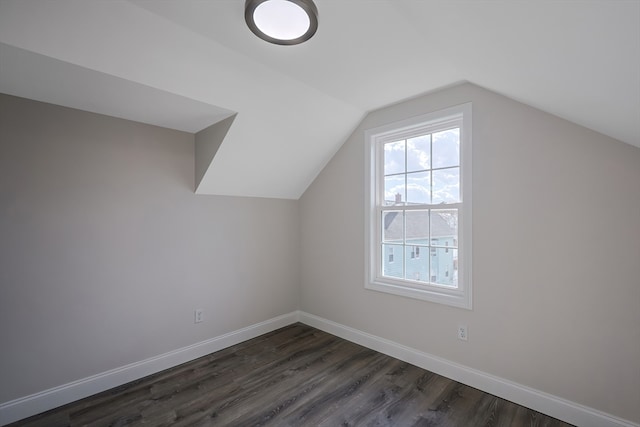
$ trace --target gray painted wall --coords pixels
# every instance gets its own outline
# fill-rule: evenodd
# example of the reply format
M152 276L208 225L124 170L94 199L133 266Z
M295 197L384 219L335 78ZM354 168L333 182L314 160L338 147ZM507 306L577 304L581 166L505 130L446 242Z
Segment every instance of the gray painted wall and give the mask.
M194 195L194 135L12 97L0 94L0 402L4 402L193 344L297 309L299 282L299 218L297 201ZM205 322L193 324L193 309L204 308Z
M217 336L298 309L640 423L640 327L640 150L471 85L462 85L370 113L298 202L293 201L194 195L194 135L7 96L0 95L0 400L5 402ZM474 307L471 311L364 290L364 129L469 101L473 101L474 163ZM469 325L469 342L455 340L458 323ZM205 323L193 325L193 308L205 308Z
M634 421L640 422L640 199L640 150L467 83L370 113L300 199L302 267L301 310L515 382ZM473 105L473 276L474 298L472 311L382 293L364 289L364 129L471 101ZM457 324L469 326L469 342L456 340Z

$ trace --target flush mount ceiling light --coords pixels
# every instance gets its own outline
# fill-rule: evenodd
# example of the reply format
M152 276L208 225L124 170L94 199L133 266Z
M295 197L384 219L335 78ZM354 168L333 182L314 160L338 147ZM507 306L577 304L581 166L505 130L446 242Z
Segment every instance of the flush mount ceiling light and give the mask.
M292 45L299 44L311 38L316 32L318 25L318 10L312 0L245 0L245 20L252 32L260 38L271 43L282 45Z

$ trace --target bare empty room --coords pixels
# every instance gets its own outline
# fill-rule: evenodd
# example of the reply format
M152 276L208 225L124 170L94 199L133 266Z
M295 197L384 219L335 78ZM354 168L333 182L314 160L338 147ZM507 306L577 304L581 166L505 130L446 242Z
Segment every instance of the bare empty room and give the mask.
M636 0L460 0L0 0L0 425L45 426L97 425L444 426L640 426L640 1Z

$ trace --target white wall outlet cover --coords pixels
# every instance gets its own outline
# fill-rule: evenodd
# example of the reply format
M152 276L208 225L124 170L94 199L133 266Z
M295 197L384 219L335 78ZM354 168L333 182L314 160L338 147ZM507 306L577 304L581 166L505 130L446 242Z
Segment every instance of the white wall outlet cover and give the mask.
M195 309L194 312L194 323L199 323L203 321L203 309Z
M458 331L457 336L458 334L458 339L465 341L469 340L468 339L468 329L466 325L459 325L458 327Z

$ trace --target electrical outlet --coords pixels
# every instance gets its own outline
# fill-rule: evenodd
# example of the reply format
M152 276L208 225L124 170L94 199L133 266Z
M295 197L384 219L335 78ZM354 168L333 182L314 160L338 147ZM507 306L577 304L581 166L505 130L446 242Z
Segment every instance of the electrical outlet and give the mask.
M468 339L468 330L466 325L459 325L458 327L458 331L457 336L458 334L458 339L465 341L469 340Z
M194 323L199 323L203 321L203 309L195 309L194 312Z

